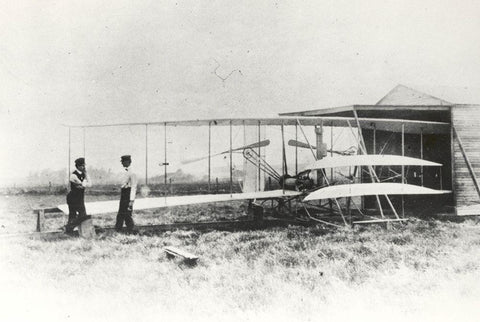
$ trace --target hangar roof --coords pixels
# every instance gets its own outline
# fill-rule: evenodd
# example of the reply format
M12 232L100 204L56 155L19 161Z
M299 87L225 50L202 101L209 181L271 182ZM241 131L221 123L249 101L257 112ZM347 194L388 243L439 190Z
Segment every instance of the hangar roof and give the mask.
M450 122L450 109L454 104L431 95L423 93L403 85L397 85L375 104L369 105L352 105L317 109L285 113L279 114L282 116L337 116L348 117L352 116L352 111L355 109L360 117L377 118L410 119L429 121Z

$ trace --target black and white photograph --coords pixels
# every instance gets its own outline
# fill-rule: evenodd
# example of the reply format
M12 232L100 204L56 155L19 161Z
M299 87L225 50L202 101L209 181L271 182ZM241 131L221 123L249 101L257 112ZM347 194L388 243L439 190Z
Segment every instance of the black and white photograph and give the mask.
M290 1L118 0L114 1L0 0L0 321L334 321L480 321L480 2L469 0L343 1L319 0Z

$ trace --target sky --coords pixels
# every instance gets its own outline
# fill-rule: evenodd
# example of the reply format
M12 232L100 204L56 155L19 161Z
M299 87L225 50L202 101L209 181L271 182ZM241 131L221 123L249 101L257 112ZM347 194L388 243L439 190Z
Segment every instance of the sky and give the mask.
M272 117L279 113L343 105L375 103L398 83L427 90L436 96L461 103L480 103L480 3L476 1L246 1L128 1L124 0L108 1L0 1L0 146L0 182L9 182L36 170L66 168L68 161L68 129L62 124L93 124L238 117ZM117 166L119 154L144 147L143 128L128 128L104 134L87 132L87 155L97 159L99 165ZM161 155L154 149L163 144L162 134L153 129L150 137L151 153ZM73 132L73 155L82 155L83 133ZM177 145L172 151L183 151Z

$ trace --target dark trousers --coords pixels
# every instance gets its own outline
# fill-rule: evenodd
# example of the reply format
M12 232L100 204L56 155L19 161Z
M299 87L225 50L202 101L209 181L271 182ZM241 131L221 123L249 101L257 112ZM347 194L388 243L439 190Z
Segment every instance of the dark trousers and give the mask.
M132 214L133 210L128 210L128 208L130 200L130 194L131 188L124 188L122 189L121 190L121 197L120 201L118 215L117 213L115 228L118 232L119 229L120 231L123 226L124 221L125 223L127 230L132 230L134 227L134 222L132 216Z
M69 210L69 213L67 225L67 230L72 231L78 222L78 219L87 215L86 212L83 196L76 196L69 193L67 196L67 202Z

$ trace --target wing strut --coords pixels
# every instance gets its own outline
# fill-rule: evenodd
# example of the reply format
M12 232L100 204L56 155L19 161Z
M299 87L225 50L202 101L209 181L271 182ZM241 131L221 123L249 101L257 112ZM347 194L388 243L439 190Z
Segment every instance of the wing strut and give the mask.
M357 139L359 147L363 154L368 154L366 153L366 149L364 146L363 135L361 131L361 128L359 126L358 131L358 135L359 139ZM378 195L376 195L376 199L380 212L382 218L385 218L381 204L380 199ZM368 166L368 168L371 179L372 182L376 182L375 181L374 177L375 173L371 167L372 166ZM347 120L347 122L351 131L355 137L354 132L352 127L350 121ZM396 213L395 208L394 210L392 205L393 212L394 211L396 215ZM355 109L354 111L354 115L357 115ZM359 125L357 122L357 126ZM388 200L388 198L386 195L385 198L386 196Z
M285 143L284 132L284 126L282 123L281 127L282 139L282 156L283 168L282 175L287 175L288 173L288 171L286 159Z
M363 154L367 154L367 152L361 128L357 113L355 109L353 109L354 116L356 120L358 129L359 129L359 144L363 153ZM376 174L371 166L368 167L370 173L372 182L380 182ZM395 215L398 220L399 216L390 199L387 195L384 195L391 208ZM379 196L376 196L379 207L381 214L381 215L384 219L383 209L382 209L380 201ZM346 120L349 126L353 133L353 130L351 126L350 121Z
M301 124L300 123L299 119L297 117L297 123L299 126L304 137L308 144L313 155L315 160L317 160L317 158L311 147L311 146ZM339 203L337 199L335 197L335 202L343 221L346 226L348 225L346 220L344 216ZM326 175L324 177L327 184L328 185L330 185L330 183Z
M211 188L211 122L209 122L208 127L208 191L210 194Z
M297 119L297 123L300 128L301 131L304 137L307 142L308 147L309 147L312 154L315 160L316 160L316 156L308 139L298 118Z

